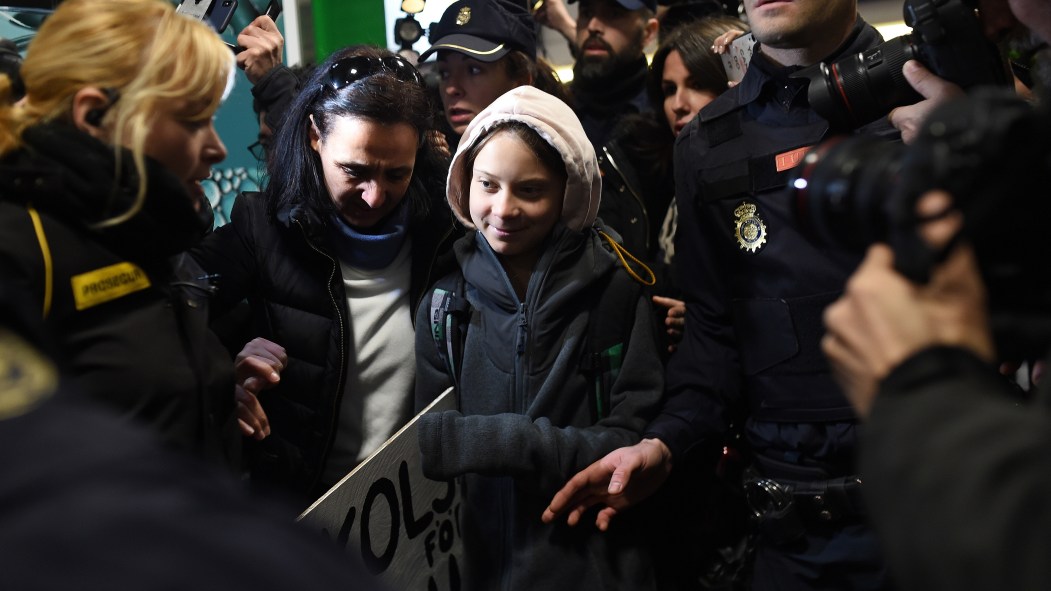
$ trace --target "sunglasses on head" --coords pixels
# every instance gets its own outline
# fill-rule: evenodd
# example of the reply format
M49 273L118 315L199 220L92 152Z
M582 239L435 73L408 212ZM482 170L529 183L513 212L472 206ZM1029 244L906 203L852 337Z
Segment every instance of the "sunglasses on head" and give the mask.
M416 83L422 87L424 82L418 71L404 58L400 56L391 56L379 57L359 55L341 59L332 64L327 73L325 80L326 85L333 90L338 91L358 81L383 72L389 73L399 80Z

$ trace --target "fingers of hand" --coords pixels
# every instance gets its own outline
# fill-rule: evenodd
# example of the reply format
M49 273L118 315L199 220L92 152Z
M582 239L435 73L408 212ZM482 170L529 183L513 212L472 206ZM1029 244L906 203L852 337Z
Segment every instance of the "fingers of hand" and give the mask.
M262 439L270 434L270 429L268 419L266 414L258 400L255 396L241 388L235 388L235 397L237 401L237 405L236 414L240 423L244 423L248 427L252 429L251 435L258 439Z
M616 509L612 507L606 507L597 514L595 522L596 526L599 530L604 532L608 530L613 519L618 513Z
M273 361L252 356L242 359L235 363L235 374L238 381L247 387L248 381L255 381L249 389L254 392L276 385L280 380L279 370L282 366Z
M904 66L902 71L906 79L915 90L926 99L933 99L941 101L963 94L962 90L955 84L937 76L916 60L909 60Z
M717 37L711 48L711 50L717 54L724 54L731 43L740 36L744 34L742 31L735 30L731 30Z

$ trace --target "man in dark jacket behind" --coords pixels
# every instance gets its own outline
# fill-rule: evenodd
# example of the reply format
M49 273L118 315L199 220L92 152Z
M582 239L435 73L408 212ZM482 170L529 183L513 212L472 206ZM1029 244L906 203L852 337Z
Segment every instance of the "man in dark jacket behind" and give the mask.
M576 36L571 45L575 52L574 77L569 86L573 107L597 153L606 144L620 116L630 113L646 112L651 110L645 87L648 66L643 49L656 38L659 23L654 16L657 0L581 0L576 25ZM549 23L564 35L569 34L565 27Z

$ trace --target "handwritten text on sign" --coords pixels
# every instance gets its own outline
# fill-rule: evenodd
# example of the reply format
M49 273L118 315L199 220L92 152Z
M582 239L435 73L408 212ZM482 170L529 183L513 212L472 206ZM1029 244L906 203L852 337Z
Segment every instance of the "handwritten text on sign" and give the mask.
M438 482L425 478L419 465L418 437L415 417L376 452L356 468L301 515L300 521L320 529L349 550L359 552L365 568L393 589L440 591L459 591L460 585L458 558L461 554L461 537L458 527L460 500L455 481ZM420 414L455 407L455 397L448 390Z

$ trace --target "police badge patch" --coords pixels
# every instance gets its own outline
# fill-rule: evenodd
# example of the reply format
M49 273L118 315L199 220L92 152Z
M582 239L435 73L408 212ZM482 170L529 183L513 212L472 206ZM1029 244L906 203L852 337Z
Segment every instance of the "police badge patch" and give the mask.
M465 6L460 9L457 15L456 20L456 25L460 26L464 26L470 21L471 17L471 11L470 7Z
M734 210L735 219L735 236L741 249L754 253L758 251L766 242L767 229L763 220L756 215L757 208L755 204L744 202Z

